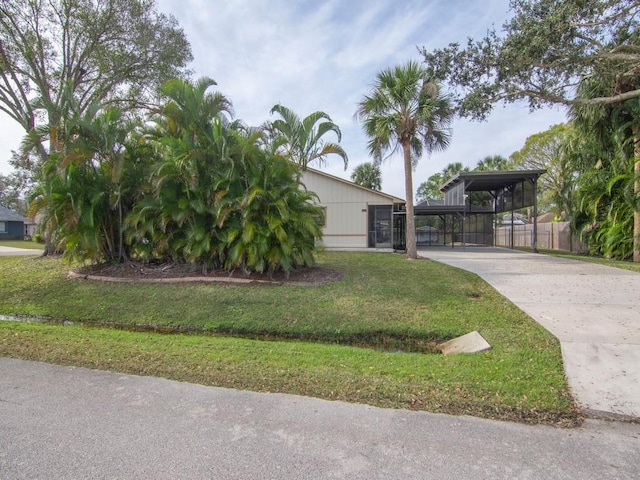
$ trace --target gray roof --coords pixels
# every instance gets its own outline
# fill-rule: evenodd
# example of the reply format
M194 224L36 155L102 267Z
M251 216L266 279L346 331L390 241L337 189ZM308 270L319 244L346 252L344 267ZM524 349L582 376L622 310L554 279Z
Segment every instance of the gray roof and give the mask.
M23 216L1 205L0 206L0 221L6 221L25 222L27 219Z
M441 186L440 191L445 192L461 182L465 182L465 191L493 191L503 189L528 180L536 180L548 170L521 170L519 171L489 171L460 173Z

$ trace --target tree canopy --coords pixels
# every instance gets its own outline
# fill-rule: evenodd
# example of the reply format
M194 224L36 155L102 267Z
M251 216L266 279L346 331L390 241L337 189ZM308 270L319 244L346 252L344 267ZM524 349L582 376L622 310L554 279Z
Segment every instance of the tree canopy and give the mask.
M469 39L465 47L453 42L444 48L431 51L422 50L429 74L438 80L445 81L455 88L457 105L462 115L478 119L484 119L495 103L500 101L511 102L525 98L532 109L548 104L586 104L599 105L617 103L640 96L640 85L637 81L640 70L640 33L638 29L638 16L640 12L640 0L511 0L513 17L503 25L501 34L492 29L480 40ZM576 88L580 81L590 76L606 80L608 88L597 97L587 98L576 96Z
M3 0L0 4L0 109L29 132L40 122L54 125L62 118L64 98L73 98L80 113L96 103L116 105L122 109L135 108L156 97L158 87L169 78L183 76L186 65L192 58L189 43L174 17L157 12L154 0L102 0L98 2L89 0Z
M566 153L567 145L574 133L571 125L559 124L553 126L546 131L535 134L527 138L522 149L512 154L510 158L515 168L532 169L546 169L546 174L541 176L537 183L540 195L538 206L540 212L552 211L557 218L568 219L573 208L572 199L578 167L573 163L571 157Z
M266 147L263 129L248 127L238 120L232 120L232 103L225 95L209 90L216 82L205 77L193 82L177 79L166 82L162 88L166 100L151 119L132 120L118 109L96 105L79 115L74 107L74 114L62 119L62 127L67 133L60 150L54 150L43 164L41 179L30 197L30 212L43 214L42 225L52 244L68 258L86 262L122 262L131 259L184 262L203 269L214 268L241 269L247 274L253 271L272 273L279 270L288 272L301 265L310 266L315 262L316 240L322 236L321 223L323 212L314 193L300 187L299 167Z
M445 183L460 173L468 172L469 168L464 166L461 162L452 162L444 167L441 172L437 172L429 177L426 182L422 182L419 186L416 193L416 202L419 203L429 200L437 200L443 198L443 193L439 190Z

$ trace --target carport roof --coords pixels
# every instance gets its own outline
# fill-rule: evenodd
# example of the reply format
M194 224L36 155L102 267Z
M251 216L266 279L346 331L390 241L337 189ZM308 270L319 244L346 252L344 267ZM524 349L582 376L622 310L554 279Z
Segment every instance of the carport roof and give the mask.
M439 200L429 200L414 206L414 215L439 215L458 214L462 215L463 213L472 214L480 213L493 214L493 210L486 209L475 205L445 205L443 201Z
M537 180L542 174L546 173L546 170L524 170L520 171L500 171L460 173L443 185L440 189L444 193L464 181L466 191L484 191L495 192L510 187L527 180Z

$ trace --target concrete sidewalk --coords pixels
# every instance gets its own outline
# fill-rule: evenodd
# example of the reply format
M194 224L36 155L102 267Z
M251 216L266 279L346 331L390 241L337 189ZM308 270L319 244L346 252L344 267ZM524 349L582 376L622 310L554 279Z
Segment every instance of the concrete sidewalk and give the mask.
M387 480L438 479L574 479L587 480L640 478L640 424L589 420L581 428L566 429L371 407L290 395L255 393L176 382L159 378L135 376L0 358L0 478L5 479L191 479L383 479Z
M640 274L633 272L591 263L505 249L485 247L447 248L435 247L418 251L421 256L475 273L557 337L560 341L566 372L571 390L580 405L586 410L640 418Z

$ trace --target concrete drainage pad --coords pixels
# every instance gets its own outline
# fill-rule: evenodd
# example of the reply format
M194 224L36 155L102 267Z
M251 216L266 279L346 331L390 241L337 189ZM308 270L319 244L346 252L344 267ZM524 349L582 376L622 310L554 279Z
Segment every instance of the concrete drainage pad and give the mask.
M481 336L479 332L475 331L453 339L438 345L438 348L446 355L460 353L475 353L485 351L491 349L491 345Z

